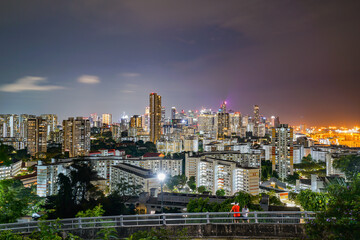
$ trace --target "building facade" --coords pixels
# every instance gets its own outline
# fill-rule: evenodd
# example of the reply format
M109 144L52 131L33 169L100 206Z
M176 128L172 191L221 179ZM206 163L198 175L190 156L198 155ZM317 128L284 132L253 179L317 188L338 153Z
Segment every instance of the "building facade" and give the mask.
M47 121L44 119L40 117L35 117L37 118L31 118L27 120L27 146L28 152L31 156L35 156L40 153L45 153L47 150Z
M279 128L272 128L272 169L278 172L280 178L284 179L289 175L293 175L293 129L286 124L280 124Z
M63 142L62 149L63 153L69 152L69 157L86 156L89 154L90 148L90 124L89 120L79 117L75 118L71 118L63 121Z
M150 113L149 111L150 117L150 141L156 144L156 142L160 139L161 133L161 127L162 111L161 100L161 96L156 94L157 93L151 93L150 96Z

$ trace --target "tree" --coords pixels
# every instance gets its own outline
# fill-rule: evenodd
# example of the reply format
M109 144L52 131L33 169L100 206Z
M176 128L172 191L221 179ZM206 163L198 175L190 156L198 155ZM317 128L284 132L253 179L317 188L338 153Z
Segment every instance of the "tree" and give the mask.
M279 179L279 176L277 172L272 170L272 165L271 161L263 160L261 162L261 180L264 181L268 180L272 177Z
M266 161L262 160L261 163L261 180L264 181L268 180L271 176L272 170L272 163L270 161Z
M187 212L210 212L210 206L208 202L209 202L209 198L202 199L204 198L201 197L197 199L191 199L187 205Z
M76 203L80 203L88 201L92 199L95 199L101 196L101 194L98 190L91 182L93 180L98 178L97 173L95 170L94 172L90 166L90 165L82 163L76 163L72 165L73 170L70 173L71 184L73 189L73 195L74 199L73 199Z
M187 179L185 175L183 174L184 175L172 176L174 177L169 177L166 182L167 187L171 190L175 190L173 189L176 188L182 189L186 185Z
M2 165L9 166L11 164L11 160L9 155L10 153L9 146L5 145L1 143L0 146L0 166Z
M104 216L102 215L106 212L103 209L102 205L100 203L99 205L94 207L93 209L89 209L85 211L79 211L76 215L75 217L77 218L82 217L97 217Z
M360 156L358 155L347 155L349 156L344 156L338 159L337 159L333 162L333 166L336 168L340 169L341 171L345 173L346 177L350 180L352 180L359 176L360 176Z
M13 233L11 230L4 230L0 231L0 240L23 240L23 237L21 235Z
M104 228L102 229L98 232L97 233L98 238L97 239L105 240L114 239L118 239L118 237L117 232L115 228Z
M187 183L189 187L192 191L195 191L196 189L196 183L194 175L193 177L192 175L189 179L189 181Z
M107 197L103 196L98 202L102 205L105 212L104 215L107 216L117 215L128 214L134 214L135 212L130 210L125 206L124 197L120 196L118 192L111 192Z
M58 182L59 188L58 194L48 197L45 206L46 209L51 210L48 214L49 214L49 218L69 218L74 217L77 212L83 210L93 207L97 205L97 199L101 198L102 194L91 182L92 180L97 178L96 172L91 169L89 165L76 163L72 165L72 170L68 176L62 175L64 174L59 174L58 178Z
M141 193L142 189L142 185L138 184L134 184L130 183L123 178L121 178L120 181L113 190L116 194L122 198L124 203L134 196L138 196Z
M145 146L147 150L147 152L152 152L156 153L157 151L156 145L152 142L149 141L145 143Z
M338 239L342 240L353 239L360 239L360 177L356 177L351 183L332 184L327 188L330 198L326 207L317 212L315 219L310 221L306 226L306 232L309 239Z
M198 192L202 194L202 193L206 191L206 187L204 186L199 186L198 188Z
M242 207L246 205L250 208L250 205L252 201L252 197L251 194L247 193L243 191L241 191L237 192L234 196L234 201L238 203Z
M216 191L216 196L225 196L225 190L224 189L220 189Z
M321 211L326 209L326 204L328 203L329 199L329 195L326 193L320 193L314 192L308 189L307 190L303 190L297 195L296 199L304 209L306 211Z
M285 179L285 183L286 182L290 184L294 185L296 184L296 180L300 179L300 175L296 172L295 171L293 175L287 175L289 176Z
M21 181L10 179L0 181L0 223L8 223L15 222L18 218L23 216L26 214L30 214L40 209L35 209L37 208L42 199L36 195L33 188L25 188Z

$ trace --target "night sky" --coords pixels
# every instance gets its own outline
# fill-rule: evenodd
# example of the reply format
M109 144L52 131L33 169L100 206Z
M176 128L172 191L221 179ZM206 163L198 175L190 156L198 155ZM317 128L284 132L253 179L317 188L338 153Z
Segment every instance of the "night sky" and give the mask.
M217 109L223 100L227 100L231 109L251 115L253 105L258 104L264 116L279 115L281 121L293 124L305 123L309 125L334 124L352 126L360 124L360 1L279 1L238 1L157 1L149 0L139 1L83 0L73 1L1 0L0 5L0 113L57 113L61 119L70 116L87 116L91 113L112 113L115 121L123 114L142 114L149 101L149 92L156 92L162 96L163 105L169 110L173 105L179 110L207 108Z

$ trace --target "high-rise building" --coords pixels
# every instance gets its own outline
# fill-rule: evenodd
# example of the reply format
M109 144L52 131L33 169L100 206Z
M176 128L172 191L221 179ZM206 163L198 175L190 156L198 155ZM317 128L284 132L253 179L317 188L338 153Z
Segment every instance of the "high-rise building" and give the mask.
M130 128L142 128L142 120L141 116L137 115L133 115L130 120Z
M230 129L229 115L230 114L226 112L226 101L224 101L220 108L218 113L217 116L218 131L217 135L218 139L224 139L225 136L227 136Z
M69 157L84 156L88 155L90 148L90 124L89 120L79 117L75 118L71 117L63 121L63 142L62 149L63 153L67 152L69 153Z
M105 125L111 125L112 123L112 114L102 114L102 124Z
M259 168L242 166L238 163L234 161L223 160L214 158L206 158L204 159L199 159L197 162L197 169L196 176L197 186L205 186L205 188L215 194L217 190L223 189L225 191L225 195L229 195L231 196L240 191L243 191L253 195L259 194Z
M160 139L161 131L161 123L162 113L161 100L161 96L156 93L151 93L150 96L150 141L154 143L156 143L156 141Z
M91 116L89 118L90 122L90 126L93 127L100 127L100 123L99 116L98 117L97 113L93 113L89 115Z
M214 138L216 135L217 130L216 129L216 115L206 112L207 113L203 112L205 113L200 114L198 118L198 130L200 134L209 134L213 133Z
M171 120L176 119L176 108L174 107L172 107L171 112Z
M41 118L42 117L38 117L34 118L31 118L27 120L27 144L28 152L31 156L35 156L39 153L45 153L47 150L47 122L46 120Z
M271 116L271 126L276 128L279 127L280 123L279 117Z
M133 137L137 136L138 132L141 132L142 130L142 117L138 115L135 115L130 118L129 134L128 132L129 137L130 136L134 136Z
M58 118L56 114L42 114L41 117L47 121L47 140L50 140L50 136L53 131L54 133L57 128L58 122Z
M142 127L145 132L149 133L150 129L150 108L148 105L145 109L145 114L141 117L143 118L142 123Z
M259 124L260 122L259 106L258 105L254 105L254 123L256 128Z
M21 137L21 134L20 129L21 131L20 124L21 120L19 117L19 115L13 114L0 114L0 137L14 138L18 138Z
M293 128L289 127L288 124L280 124L280 126L276 128L272 128L272 169L278 172L280 178L284 179L289 175L293 175Z
M164 124L166 116L166 111L164 106L162 106L161 109L161 123Z
M234 112L236 113L231 113L229 114L230 120L230 129L231 133L233 133L237 135L240 135L241 125L241 113L239 112Z

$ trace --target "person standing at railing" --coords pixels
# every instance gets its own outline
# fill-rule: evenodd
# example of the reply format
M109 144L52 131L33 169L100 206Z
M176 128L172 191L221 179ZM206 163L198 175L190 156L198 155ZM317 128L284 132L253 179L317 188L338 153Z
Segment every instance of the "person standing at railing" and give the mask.
M240 207L238 203L236 201L235 203L231 210L230 211L230 212L234 212L233 217L234 217L234 221L235 223L239 223L239 219L241 216L240 212L239 214L240 210Z
M243 222L245 222L249 223L248 215L249 209L248 210L247 206L246 204L242 210L243 218L243 220L242 218Z

